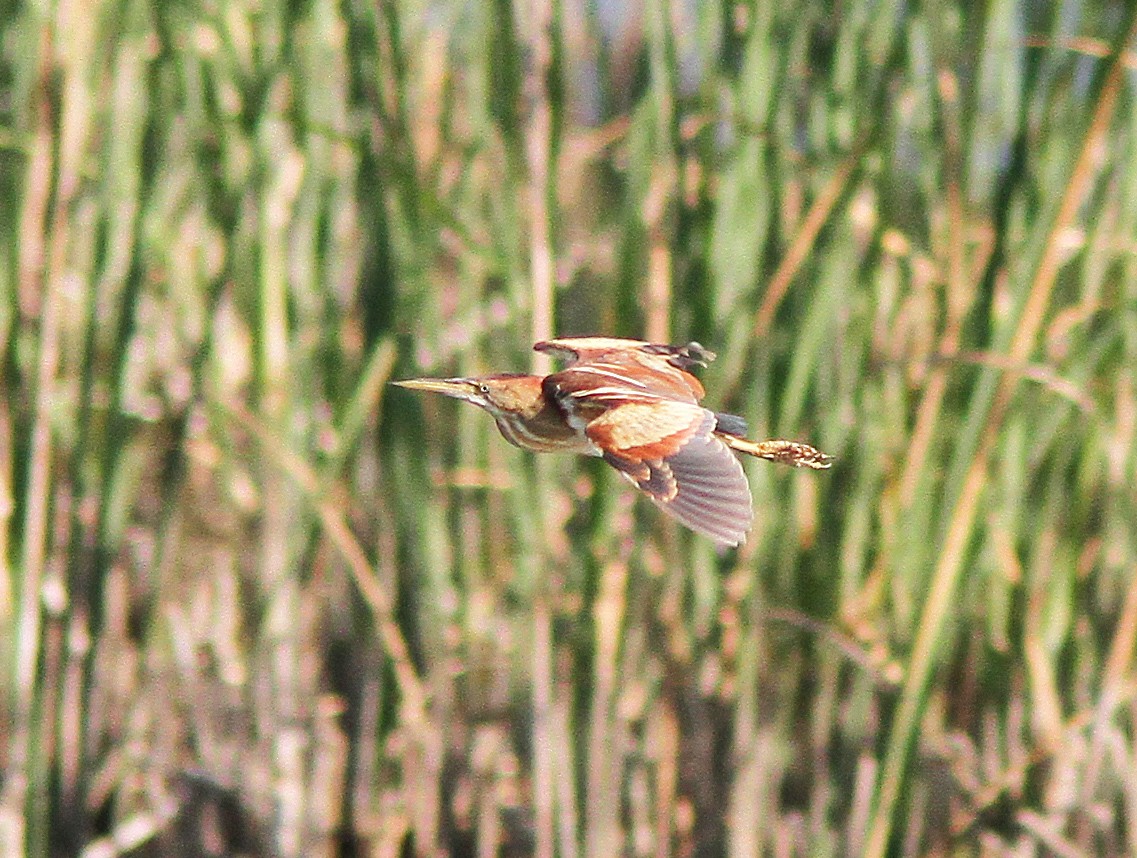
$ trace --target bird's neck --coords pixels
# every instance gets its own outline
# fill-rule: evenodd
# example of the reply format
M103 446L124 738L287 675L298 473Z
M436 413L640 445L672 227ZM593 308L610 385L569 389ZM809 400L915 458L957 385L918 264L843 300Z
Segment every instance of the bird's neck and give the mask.
M523 449L539 452L561 452L594 453L594 446L584 434L569 423L557 405L539 393L517 410L494 412L493 416L501 433L509 442Z

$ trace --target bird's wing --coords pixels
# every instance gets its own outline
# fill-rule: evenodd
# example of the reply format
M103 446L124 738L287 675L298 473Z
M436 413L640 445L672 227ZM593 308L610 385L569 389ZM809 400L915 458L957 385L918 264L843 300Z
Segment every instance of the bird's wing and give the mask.
M547 397L558 404L569 423L580 429L610 463L660 507L687 526L723 545L736 545L743 540L752 523L751 495L742 466L724 443L714 435L718 416L698 404L705 391L697 379L683 368L698 358L696 353L683 351L689 347L668 347L639 344L634 348L580 349L581 358L565 370L545 377L542 386ZM587 338L594 345L600 338Z
M535 351L546 353L565 361L571 366L581 361L588 361L612 352L635 350L650 344L643 341L605 337L571 337L548 340L536 343L533 347Z
M673 355L663 355L637 349L610 349L589 354L588 358L580 358L564 370L546 377L543 383L546 394L563 404L570 415L581 407L599 404L609 408L625 400L648 402L671 400L695 403L705 395L705 390L697 378L675 363Z
M752 524L752 505L749 486L741 465L725 444L714 435L716 420L715 414L692 402L660 401L628 401L606 409L584 426L585 434L600 450L606 460L662 509L693 530L710 538L721 546L733 546L743 541Z
M748 483L740 463L723 442L714 435L715 415L696 405L672 402L664 405L632 404L621 405L600 416L586 426L585 432L602 451L605 459L665 511L693 530L710 538L722 546L733 546L743 541L752 524L752 502Z
M534 350L552 355L568 362L568 366L599 359L610 359L614 353L625 355L631 353L658 358L657 363L665 363L682 370L687 370L694 366L704 366L715 358L715 354L696 342L679 345L660 344L630 339L603 337L569 337L538 342L534 346Z
M651 497L656 504L691 529L706 536L722 547L735 546L744 541L753 521L752 501L748 482L739 461L719 438L711 434L695 436L673 456L660 462L647 463L653 472L669 472L677 490L669 497Z

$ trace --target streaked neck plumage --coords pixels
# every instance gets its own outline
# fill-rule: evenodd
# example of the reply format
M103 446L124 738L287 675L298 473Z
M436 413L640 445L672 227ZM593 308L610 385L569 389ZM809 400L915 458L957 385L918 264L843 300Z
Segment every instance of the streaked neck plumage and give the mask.
M558 405L544 395L541 376L505 376L485 378L480 380L488 389L483 401L477 403L493 416L503 437L518 448L539 452L568 452L598 454L596 448L581 431L570 424Z

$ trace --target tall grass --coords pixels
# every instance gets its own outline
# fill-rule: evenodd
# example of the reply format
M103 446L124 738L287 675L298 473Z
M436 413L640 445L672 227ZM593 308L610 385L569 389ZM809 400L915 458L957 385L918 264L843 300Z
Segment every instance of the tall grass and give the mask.
M0 853L7 855L925 855L1111 855L1137 852L1134 653L1137 637L1137 128L1133 106L1134 12L1127 3L1026 4L523 3L77 4L9 5L0 17L0 692ZM756 436L800 437L839 457L831 473L797 473L748 462L757 514L749 542L725 556L639 502L600 462L528 455L507 445L477 410L387 387L392 378L546 368L528 346L549 334L597 333L706 344L720 356L703 374L711 404L746 416Z

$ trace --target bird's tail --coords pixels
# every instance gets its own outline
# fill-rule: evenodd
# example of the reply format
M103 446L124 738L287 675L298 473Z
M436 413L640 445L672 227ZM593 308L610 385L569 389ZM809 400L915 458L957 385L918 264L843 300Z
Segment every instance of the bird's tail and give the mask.
M800 467L807 467L813 469L826 469L830 467L834 459L813 447L803 443L779 439L773 439L762 441L753 441L730 434L719 434L719 438L730 447L736 451L764 459Z

